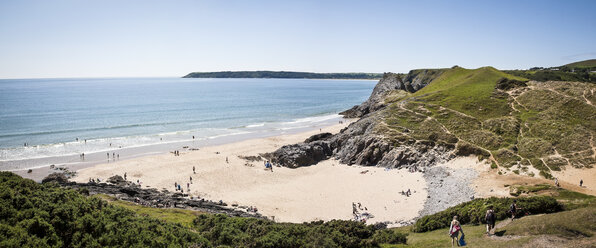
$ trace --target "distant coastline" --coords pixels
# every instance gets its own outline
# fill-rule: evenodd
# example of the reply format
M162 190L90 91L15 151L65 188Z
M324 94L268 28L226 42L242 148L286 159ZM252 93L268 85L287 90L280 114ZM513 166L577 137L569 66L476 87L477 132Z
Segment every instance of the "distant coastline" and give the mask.
M381 79L383 75L382 73L323 73L303 72L281 71L222 71L218 72L192 72L182 78L277 78L300 79L361 79L374 80Z

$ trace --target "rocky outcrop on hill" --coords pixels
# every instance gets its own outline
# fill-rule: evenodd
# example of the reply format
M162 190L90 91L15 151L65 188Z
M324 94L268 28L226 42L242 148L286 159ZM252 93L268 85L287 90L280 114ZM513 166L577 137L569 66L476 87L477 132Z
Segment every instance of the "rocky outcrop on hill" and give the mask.
M77 189L89 194L104 194L112 196L118 199L135 203L146 206L161 208L173 208L188 209L211 213L221 213L232 216L266 218L259 213L248 211L248 207L241 206L233 207L229 207L225 202L215 202L203 199L189 199L187 194L179 193L172 193L166 190L160 191L153 188L142 188L138 185L128 181L124 181L123 177L117 176L112 177L107 181L111 183L98 183L94 182L84 183L78 183L62 180L66 178L55 174L52 178L44 179L44 182L54 181L65 187Z
M376 131L381 123L380 119L384 116L385 99L390 92L397 90L402 90L414 92L429 84L435 78L444 71L440 69L432 70L414 70L404 76L392 73L386 73L374 89L368 100L364 103L342 113L348 117L362 117L361 119L353 123L336 135L324 134L315 135L302 143L284 146L272 153L262 155L278 165L291 168L312 165L333 156L341 162L350 165L354 164L368 166L379 166L391 168L410 168L423 170L424 167L448 160L453 156L450 151L454 149L454 145L438 143L430 141L419 141L414 139L404 140L398 143L387 139Z
M384 73L383 77L375 87L368 100L361 104L355 106L350 109L340 113L347 118L357 118L385 107L385 103L384 100L388 93L395 90L403 90L411 93L415 92L429 84L432 80L440 75L445 70L441 69L422 69L420 70L411 70L407 75L392 73Z
M263 155L279 166L293 168L312 165L333 156L342 163L350 165L354 164L366 166L378 166L390 168L411 168L417 170L424 170L424 167L447 161L454 156L451 152L455 147L454 145L438 143L430 141L407 140L398 144L392 143L374 131L378 123L379 114L365 117L353 123L341 132L327 139L284 146L272 153Z

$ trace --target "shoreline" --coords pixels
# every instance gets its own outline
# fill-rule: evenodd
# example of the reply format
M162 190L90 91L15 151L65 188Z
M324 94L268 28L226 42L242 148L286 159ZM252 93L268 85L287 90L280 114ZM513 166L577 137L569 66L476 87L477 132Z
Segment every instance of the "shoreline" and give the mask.
M175 150L179 150L200 149L206 147L223 145L255 139L303 133L321 129L336 125L339 120L347 124L356 120L339 116L317 122L311 123L307 126L285 129L244 133L214 137L202 138L168 142L139 146L117 148L116 146L110 150L96 152L86 153L83 161L79 155L73 155L55 156L44 158L27 159L19 161L0 162L0 164L11 167L11 163L20 163L23 161L33 161L38 164L31 167L20 169L8 168L1 171L9 171L29 179L39 182L48 175L57 171L50 168L53 164L57 169L59 167L74 171L107 163L113 163L124 160L133 159L162 154L167 154ZM106 160L106 153L111 154L117 153L119 158L114 158L110 156ZM27 173L30 168L32 173Z
M127 174L127 180L135 182L139 181L143 188L154 188L158 190L174 191L174 183L181 184L184 191L192 196L214 201L221 200L231 205L256 207L262 215L279 222L289 222L300 223L308 221L339 219L349 220L354 218L352 211L352 203L361 205L360 213L369 213L368 223L384 222L394 226L406 223L417 217L427 197L425 180L422 173L404 170L344 165L332 158L311 166L292 169L274 166L272 171L264 169L263 161L248 161L239 157L253 156L272 151L284 145L298 143L315 134L322 132L336 133L348 125L350 121L344 123L299 133L247 140L216 146L203 147L196 151L180 151L180 157L168 153L123 160L107 164L100 164L78 170L72 181L81 183L88 182L90 178L99 178L104 181L111 176ZM399 193L411 189L412 196L407 197ZM196 175L192 171L193 165L196 169ZM194 178L191 185L190 177Z

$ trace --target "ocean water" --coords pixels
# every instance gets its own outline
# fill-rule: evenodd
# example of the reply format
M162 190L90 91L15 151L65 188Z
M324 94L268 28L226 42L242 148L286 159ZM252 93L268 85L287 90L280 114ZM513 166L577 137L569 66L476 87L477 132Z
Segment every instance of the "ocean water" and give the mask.
M79 154L85 153L87 163L106 157L106 153L133 155L162 152L182 144L189 146L209 145L215 140L233 140L239 138L262 137L274 134L280 134L337 123L340 118L337 113L362 102L368 98L376 82L368 80L259 79L194 79L172 78L117 78L113 79L34 79L0 80L0 170L10 170L32 168L57 163L81 163Z

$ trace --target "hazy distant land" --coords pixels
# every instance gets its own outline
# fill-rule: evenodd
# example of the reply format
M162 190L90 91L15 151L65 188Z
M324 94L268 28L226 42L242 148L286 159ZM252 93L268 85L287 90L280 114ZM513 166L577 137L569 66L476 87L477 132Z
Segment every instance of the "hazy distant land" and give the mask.
M223 71L219 72L192 72L182 78L278 78L323 79L380 79L384 75L381 73L323 73L303 72L281 71Z

